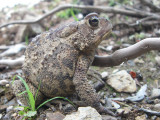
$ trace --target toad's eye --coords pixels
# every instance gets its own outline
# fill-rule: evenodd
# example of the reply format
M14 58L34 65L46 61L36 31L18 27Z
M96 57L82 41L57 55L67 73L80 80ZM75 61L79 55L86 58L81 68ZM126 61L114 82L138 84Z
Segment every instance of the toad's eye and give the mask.
M94 16L89 19L89 23L91 27L98 27L99 21L98 17L96 16Z

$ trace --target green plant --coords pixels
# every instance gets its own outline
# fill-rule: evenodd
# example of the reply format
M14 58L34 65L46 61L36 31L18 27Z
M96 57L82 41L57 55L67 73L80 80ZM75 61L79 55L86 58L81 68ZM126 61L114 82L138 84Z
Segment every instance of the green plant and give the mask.
M42 103L37 107L35 106L36 100L37 95L40 88L41 83L39 84L36 95L35 94L35 99L27 84L25 80L21 77L17 75L16 74L13 78L12 85L15 80L17 76L19 80L21 80L25 87L26 91L24 91L18 94L17 96L22 95L25 93L29 94L28 95L27 98L28 96L28 105L30 106L19 106L23 109L19 111L19 115L22 116L24 116L23 119L31 119L35 118L35 117L37 114L37 110L48 102L49 102L56 99L63 99L67 101L75 107L73 103L71 101L64 97L56 97L49 99Z
M29 39L28 35L29 34L25 35L25 42L27 46L29 43Z
M78 18L74 15L80 12L79 10L75 10L75 8L73 11L73 8L69 8L71 9L67 9L63 11L58 12L56 15L61 18L66 19L68 19L71 15L77 22L78 20Z

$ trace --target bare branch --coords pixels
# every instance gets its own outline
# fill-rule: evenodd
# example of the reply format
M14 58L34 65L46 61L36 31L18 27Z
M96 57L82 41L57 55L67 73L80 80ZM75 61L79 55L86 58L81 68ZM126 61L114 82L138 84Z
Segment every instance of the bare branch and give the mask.
M160 15L153 13L151 13L143 11L136 11L135 13L135 11L120 9L115 8L111 7L99 6L93 6L77 5L73 5L69 4L67 5L62 5L55 8L51 11L50 12L45 14L41 17L35 20L28 20L16 21L1 25L0 28L0 29L9 25L18 24L33 24L39 22L49 16L55 14L55 13L65 9L72 8L80 9L85 10L89 10L97 12L109 13L120 14L129 16L134 17L144 17L153 16L155 20L156 19L160 19Z
M160 7L157 6L153 4L147 0L139 0L146 5L154 11L159 12L160 12Z
M160 50L160 38L147 38L129 47L125 48L115 51L112 55L104 56L95 56L95 58L92 65L97 66L103 66L105 67L116 66L120 64L125 61L135 58L151 50Z
M21 66L23 64L25 57L24 55L18 58L13 60L9 59L4 59L0 60L0 65L4 65L8 66L12 68L14 67Z

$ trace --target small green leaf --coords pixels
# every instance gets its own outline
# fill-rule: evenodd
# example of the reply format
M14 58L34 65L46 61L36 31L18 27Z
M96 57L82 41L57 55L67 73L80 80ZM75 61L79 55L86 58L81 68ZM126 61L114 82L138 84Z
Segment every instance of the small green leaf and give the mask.
M29 110L31 110L29 106L25 106L27 107L24 107L24 111L27 112Z
M37 113L37 111L28 111L28 112L24 114L24 116L29 117L34 117Z
M26 106L15 106L15 108L14 106L15 110L24 111L25 107Z
M35 101L32 93L29 89L28 85L27 84L23 78L17 75L17 77L21 80L25 87L28 94L29 101L32 111L35 111Z
M21 116L24 115L24 111L20 111L17 113Z
M63 99L67 101L75 107L75 105L68 99L64 97L56 97L49 99L44 102L37 107L36 110L37 110L41 107L48 102L49 102L55 99Z
M24 91L22 92L15 96L19 96L27 92L28 91Z
M79 21L79 20L74 13L73 8L71 8L71 14L75 21Z

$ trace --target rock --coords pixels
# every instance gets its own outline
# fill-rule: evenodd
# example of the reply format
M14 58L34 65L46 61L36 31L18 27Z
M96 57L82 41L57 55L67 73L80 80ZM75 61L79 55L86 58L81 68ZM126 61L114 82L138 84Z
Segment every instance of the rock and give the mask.
M9 106L8 108L7 106L6 112L8 112L12 110L13 110L13 106Z
M65 115L67 116L62 120L102 120L102 118L100 114L93 108L89 106L90 107L79 107L77 112L75 112L69 115Z
M151 92L151 98L156 98L160 97L160 89L156 88L153 88Z
M8 102L14 97L12 93L11 95L9 92L7 94L6 92L4 96L1 96L0 102L3 104L6 104ZM6 88L6 90L7 90L7 89Z
M122 114L124 111L124 109L117 109L117 113L120 114Z
M113 87L116 91L121 92L127 92L132 93L136 91L137 89L136 83L130 75L130 74L127 73L127 71L123 70L118 72L111 74L113 75L110 75L107 81L108 84Z
M155 104L153 108L153 110L160 112L160 102L159 104Z
M72 106L74 105L68 104L66 105L62 108L65 112L66 113L68 113L75 110L76 109Z
M28 26L30 27L29 28L33 35L33 32L35 34L39 34L43 32L44 30L40 24L32 24Z
M2 118L3 120L14 120L14 115L15 115L13 112L13 111L11 111L5 114L4 117ZM17 114L16 115L17 115Z
M155 100L154 98L154 104L159 104L160 103L160 99L156 98Z
M121 106L117 103L113 101L112 102L112 106L117 109L121 108L119 107Z
M104 82L98 81L95 83L94 84L94 88L96 91L97 92L101 90L105 85Z
M146 117L146 115L140 115L142 116L138 116L134 119L137 120L147 120Z
M4 86L9 83L7 80L0 80L0 86Z
M155 59L158 65L160 66L160 56L156 56Z
M144 61L141 59L137 58L133 61L137 64L144 64Z
M157 119L157 116L153 116L152 115L151 120L160 120L160 119Z
M102 120L116 120L118 119L112 116L106 115L102 115Z
M0 112L1 112L5 111L8 106L6 105L0 105Z
M10 88L8 87L11 85L7 84L5 86L6 88Z
M106 79L108 76L109 75L108 72L103 72L101 73L102 79Z
M14 41L17 43L19 43L23 41L24 41L26 34L27 29L27 25L21 25L18 30L15 37Z
M126 115L130 113L131 109L131 107L123 107L125 108L117 109L117 113L119 114L123 114Z
M10 116L15 117L17 116L17 113L14 113Z
M49 111L49 112L46 113L47 120L63 120L65 116L59 112L55 112L55 113Z
M124 108L124 113L125 115L130 113L131 109L131 107L124 107L123 110Z
M113 97L117 97L115 96L117 95L114 91L113 96Z
M5 88L1 88L0 86L0 96L5 93Z
M112 52L113 47L114 46L111 45L107 46L106 51L110 52L111 50Z
M18 106L16 107L14 107L14 111L23 111L24 109L24 107Z
M2 118L2 114L0 114L0 120Z
M146 95L147 97L146 89L147 91L147 84L146 84L142 86L136 94L136 95L131 96L133 97L127 97L126 100L133 102L137 102L142 101L145 97Z

